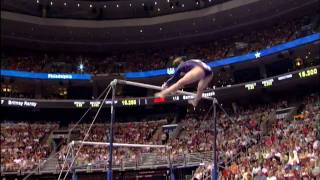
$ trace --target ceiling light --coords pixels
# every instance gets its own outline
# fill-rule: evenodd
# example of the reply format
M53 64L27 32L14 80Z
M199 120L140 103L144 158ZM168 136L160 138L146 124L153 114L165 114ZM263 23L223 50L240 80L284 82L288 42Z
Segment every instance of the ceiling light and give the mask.
M129 6L131 7L132 5L130 2Z
M144 3L142 3L142 6L144 6Z
M154 4L157 5L157 2L155 0Z
M105 8L108 6L104 5L104 9Z
M140 33L144 32L142 31L144 30L140 29Z
M68 5L66 4L68 3L64 2L64 6Z
M89 7L92 8L92 4L90 4Z
M116 7L118 8L119 6L117 3Z
M171 0L167 0L168 4L170 1Z
M162 31L162 27L160 27L160 31Z
M38 3L39 3L39 0L35 1Z
M53 4L52 0L50 3L51 7Z
M84 69L84 65L81 63L83 62L81 62L78 67L80 71L83 71Z
M211 2L211 0L208 1Z
M159 11L157 12L160 12L160 8L156 9Z
M181 7L184 7L186 5L182 4Z
M80 4L78 2L77 6L80 7Z

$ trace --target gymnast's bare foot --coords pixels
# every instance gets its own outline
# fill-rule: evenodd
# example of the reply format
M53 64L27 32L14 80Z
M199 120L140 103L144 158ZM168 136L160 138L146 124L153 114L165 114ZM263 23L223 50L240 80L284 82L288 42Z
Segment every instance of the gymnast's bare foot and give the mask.
M188 100L188 103L192 105L194 106L192 107L196 107L197 106L199 101L195 99L191 99L193 100Z

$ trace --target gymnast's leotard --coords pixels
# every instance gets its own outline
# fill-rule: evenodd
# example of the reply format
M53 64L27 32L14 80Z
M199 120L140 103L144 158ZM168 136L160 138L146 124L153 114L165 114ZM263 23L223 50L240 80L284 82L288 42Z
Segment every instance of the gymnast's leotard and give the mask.
M197 66L202 68L203 69L205 73L205 77L207 77L210 75L212 75L212 71L210 67L211 66L209 66L200 60L196 59L193 59L189 60L180 64L177 68L173 76L168 80L165 83L166 86L170 86L174 83L178 81L182 76L181 77L181 73L185 73L184 74L188 72L192 69Z

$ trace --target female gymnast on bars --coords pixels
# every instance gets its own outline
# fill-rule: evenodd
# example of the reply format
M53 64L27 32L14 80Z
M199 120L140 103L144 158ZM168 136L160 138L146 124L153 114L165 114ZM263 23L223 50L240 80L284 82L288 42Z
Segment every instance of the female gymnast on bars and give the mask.
M173 93L187 85L198 81L197 93L196 98L188 102L191 104L195 107L196 107L202 96L202 94L204 90L212 79L213 75L213 73L210 67L202 61L195 59L188 60L184 62L181 56L172 61L174 66L178 66L173 76L162 85L164 89L160 92L155 94L156 97L164 97L170 94L171 93Z

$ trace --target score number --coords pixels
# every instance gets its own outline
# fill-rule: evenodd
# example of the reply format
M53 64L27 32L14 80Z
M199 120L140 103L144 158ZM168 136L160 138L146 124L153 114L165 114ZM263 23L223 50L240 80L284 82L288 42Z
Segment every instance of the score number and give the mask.
M124 99L126 100L122 100L121 102L123 106L136 106L137 104L137 100L135 99Z
M76 108L82 108L85 103L86 102L80 101L74 101L74 103L73 103Z
M299 77L302 78L313 76L317 74L317 68L313 68L313 69L306 70L299 72Z
M256 83L248 83L250 84L245 84L245 88L248 90L254 90L256 86Z
M265 87L271 87L273 85L273 81L275 80L272 79L268 79L270 80L266 80L262 81L262 85Z

